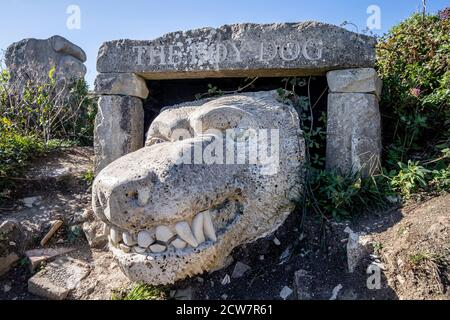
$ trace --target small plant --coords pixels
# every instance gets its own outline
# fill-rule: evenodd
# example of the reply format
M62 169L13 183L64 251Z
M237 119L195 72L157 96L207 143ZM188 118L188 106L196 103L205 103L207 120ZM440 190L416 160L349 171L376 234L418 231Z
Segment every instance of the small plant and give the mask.
M380 242L376 242L372 243L372 246L375 254L380 255L383 248L383 244Z
M373 208L385 206L387 202L385 196L387 193L386 187L380 184L384 183L384 178L380 176L367 179L362 179L358 173L351 175L342 175L335 171L319 170L310 176L310 191L313 196L309 196L308 205L313 208L317 208L323 213L328 214L337 220L349 217L354 214L359 212L363 208Z
M426 169L417 162L409 160L407 165L403 163L397 163L400 169L397 175L393 176L391 182L393 189L399 192L406 199L410 198L412 193L417 191L421 188L427 187L427 175L431 172Z
M21 174L28 161L32 158L44 152L45 148L44 143L39 139L33 135L25 136L17 133L16 129L12 122L4 117L0 119L0 191L12 183L9 178L17 176Z
M449 191L450 189L450 168L445 168L447 169L433 170L432 173L432 177L433 177L430 183L432 187L438 191Z
M145 284L138 284L128 292L119 290L113 291L111 299L114 300L162 300L167 298L167 289L163 287L158 287Z
M427 253L421 252L414 254L409 257L410 262L415 266L417 266L424 262L425 261L430 259L430 257Z
M69 228L68 233L67 242L70 244L72 244L77 241L76 240L81 238L83 234L83 231L81 227L82 226L76 225Z
M94 181L95 177L93 170L89 170L85 172L82 177L83 180L90 185L92 185L93 181Z
M28 266L30 264L30 260L26 257L23 257L21 260L20 258L19 265L23 267L24 266Z

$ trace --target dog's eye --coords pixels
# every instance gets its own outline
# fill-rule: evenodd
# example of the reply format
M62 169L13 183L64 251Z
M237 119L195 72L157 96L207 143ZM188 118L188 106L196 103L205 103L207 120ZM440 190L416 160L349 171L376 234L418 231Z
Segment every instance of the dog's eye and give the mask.
M146 146L150 146L161 143L166 142L167 142L167 141L159 137L153 137L151 138L147 141Z

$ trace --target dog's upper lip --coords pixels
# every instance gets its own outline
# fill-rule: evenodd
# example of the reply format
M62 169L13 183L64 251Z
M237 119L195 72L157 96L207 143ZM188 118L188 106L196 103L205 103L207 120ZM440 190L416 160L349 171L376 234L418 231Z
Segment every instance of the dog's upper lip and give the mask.
M103 220L119 228L127 229L150 228L160 225L192 220L198 213L222 206L230 197L235 197L236 192L233 188L224 191L212 189L205 193L197 193L188 191L183 193L188 194L188 198L182 198L178 195L174 198L164 196L165 184L159 181L156 184L150 183L144 188L140 182L136 182L121 185L111 180L112 185L103 185L103 178L98 185L94 185L93 190L93 206L95 214Z

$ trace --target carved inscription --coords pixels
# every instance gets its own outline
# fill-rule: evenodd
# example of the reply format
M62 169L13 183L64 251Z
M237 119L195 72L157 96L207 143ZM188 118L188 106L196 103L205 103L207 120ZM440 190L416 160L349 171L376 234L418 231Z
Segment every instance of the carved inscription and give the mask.
M180 42L176 44L149 46L133 46L133 52L136 56L136 64L140 66L176 66L181 64L185 64L194 66L211 65L215 65L226 62L236 63L245 62L251 60L263 63L267 63L275 59L280 59L287 62L293 61L304 60L314 61L322 59L323 53L323 41L315 39L301 41L297 41L291 40L278 42L270 41L225 41L214 43L209 45L205 43L188 44L184 44Z

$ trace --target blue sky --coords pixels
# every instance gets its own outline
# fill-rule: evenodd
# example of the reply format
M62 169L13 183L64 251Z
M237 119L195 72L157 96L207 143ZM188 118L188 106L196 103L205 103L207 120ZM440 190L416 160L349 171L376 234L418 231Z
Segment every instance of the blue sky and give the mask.
M381 10L381 29L374 32L380 34L420 9L422 0L242 0L101 0L1 0L2 16L0 20L0 49L5 50L9 44L24 38L47 38L56 34L63 36L80 46L86 51L88 58L87 65L88 69L87 80L92 84L96 74L95 62L98 50L101 44L106 41L126 38L143 40L155 38L168 32L208 26L217 27L223 24L245 22L267 23L276 22L298 22L308 20L315 20L339 25L344 21L349 21L357 25L360 30L365 29L368 16L367 9L370 5L378 5ZM81 29L68 29L66 23L69 16L66 12L70 4L79 6L81 13ZM434 12L450 5L450 0L428 0L428 12ZM349 29L355 29L349 25Z

